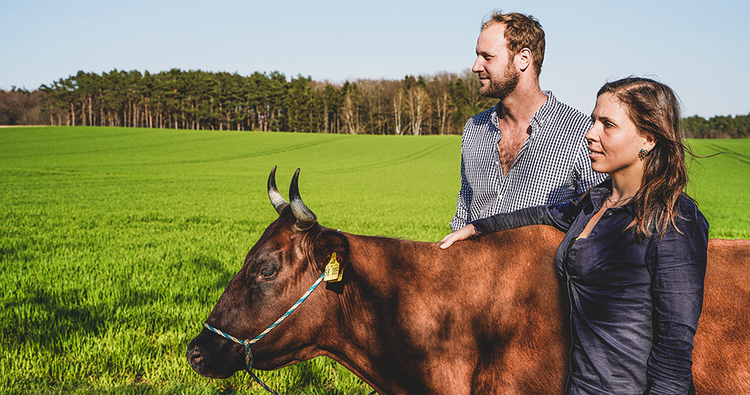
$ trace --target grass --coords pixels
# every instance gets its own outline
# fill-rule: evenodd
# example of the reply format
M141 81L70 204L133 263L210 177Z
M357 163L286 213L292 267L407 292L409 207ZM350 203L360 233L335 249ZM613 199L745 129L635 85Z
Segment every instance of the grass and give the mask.
M300 189L304 200L323 225L357 233L437 242L447 231L459 186L460 136L364 136L75 127L0 128L0 382L1 393L138 394L265 394L242 373L227 380L209 380L196 375L188 366L184 356L187 344L201 329L201 324L249 249L276 215L267 198L264 184L272 165L279 165L277 180L283 195L295 169L301 167ZM724 150L731 153L699 160L692 165L690 191L711 223L711 237L750 238L750 220L745 210L750 196L750 141L693 140L692 147L701 156ZM371 389L342 367L323 357L273 372L259 372L259 376L283 394L366 394Z
M690 145L695 154L701 156L706 156L721 152L721 154L713 157L693 160L690 167L691 182L688 189L689 193L698 201L699 207L710 223L710 237L719 238L735 238L750 239L750 215L747 210L750 205L750 140L690 140Z

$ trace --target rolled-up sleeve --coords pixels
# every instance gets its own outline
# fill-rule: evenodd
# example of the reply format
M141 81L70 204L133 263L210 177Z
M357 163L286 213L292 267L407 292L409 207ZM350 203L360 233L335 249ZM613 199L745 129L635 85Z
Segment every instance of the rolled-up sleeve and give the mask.
M471 200L472 191L466 175L464 162L462 157L461 172L461 188L458 195L456 213L449 225L453 231L455 231L466 225L469 215L468 206L467 202Z
M648 258L651 262L652 272L651 287L652 291L654 335L652 349L649 357L647 374L648 384L647 394L686 394L692 381L692 353L695 335L702 307L704 283L707 259L708 223L698 211L683 207L682 212L683 218L676 221L680 232L670 225L662 237L655 236Z

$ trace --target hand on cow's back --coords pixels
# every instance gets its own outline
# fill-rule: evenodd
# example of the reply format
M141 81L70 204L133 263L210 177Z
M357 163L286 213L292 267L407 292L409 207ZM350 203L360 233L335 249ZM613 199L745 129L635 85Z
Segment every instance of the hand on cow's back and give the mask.
M441 249L446 249L450 247L454 243L458 241L464 240L476 234L476 230L473 225L469 224L456 231L449 234L444 237L439 243L441 243L440 246Z

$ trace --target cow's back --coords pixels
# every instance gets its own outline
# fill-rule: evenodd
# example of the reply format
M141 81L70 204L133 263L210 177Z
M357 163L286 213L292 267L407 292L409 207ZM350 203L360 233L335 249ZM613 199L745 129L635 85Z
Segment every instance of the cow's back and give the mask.
M367 322L368 337L357 341L357 347L365 348L367 344L378 344L370 351L372 364L384 363L383 393L403 394L410 393L451 394L555 394L561 392L567 368L567 339L560 307L559 288L554 269L554 254L564 234L553 227L538 225L483 234L442 250L437 243L386 240L368 237L349 237L352 260L348 272L350 285L357 285L373 304L371 309L358 309L356 321ZM354 333L350 338L362 337Z
M693 374L698 394L750 394L750 240L731 240L711 239L709 244L703 308L695 341Z
M554 254L564 234L550 226L531 226L493 233L477 243L491 247L493 260L488 266L503 266L490 270L499 272L500 282L496 287L488 287L492 294L485 297L496 302L483 312L482 322L491 323L486 329L492 333L491 342L501 342L482 347L482 359L485 366L481 366L472 381L473 393L500 394L520 393L525 394L556 394L562 390L568 366L567 353L568 342L560 302L560 293L554 267ZM466 243L475 252L481 249ZM494 275L487 271L484 276L490 278Z

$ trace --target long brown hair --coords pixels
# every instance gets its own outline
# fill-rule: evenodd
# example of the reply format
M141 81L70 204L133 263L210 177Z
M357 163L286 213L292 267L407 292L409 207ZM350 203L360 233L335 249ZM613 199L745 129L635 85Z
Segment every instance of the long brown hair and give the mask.
M681 128L681 114L679 101L675 93L665 84L647 78L629 77L615 81L606 83L597 93L597 97L604 93L611 93L624 105L628 116L640 134L653 136L656 144L644 159L644 171L641 186L632 201L636 215L629 228L635 227L636 235L648 236L654 228L662 236L669 225L675 226L675 220L678 216L679 197L683 195L692 201L684 192L688 179L684 152L689 151L683 143L683 134Z

